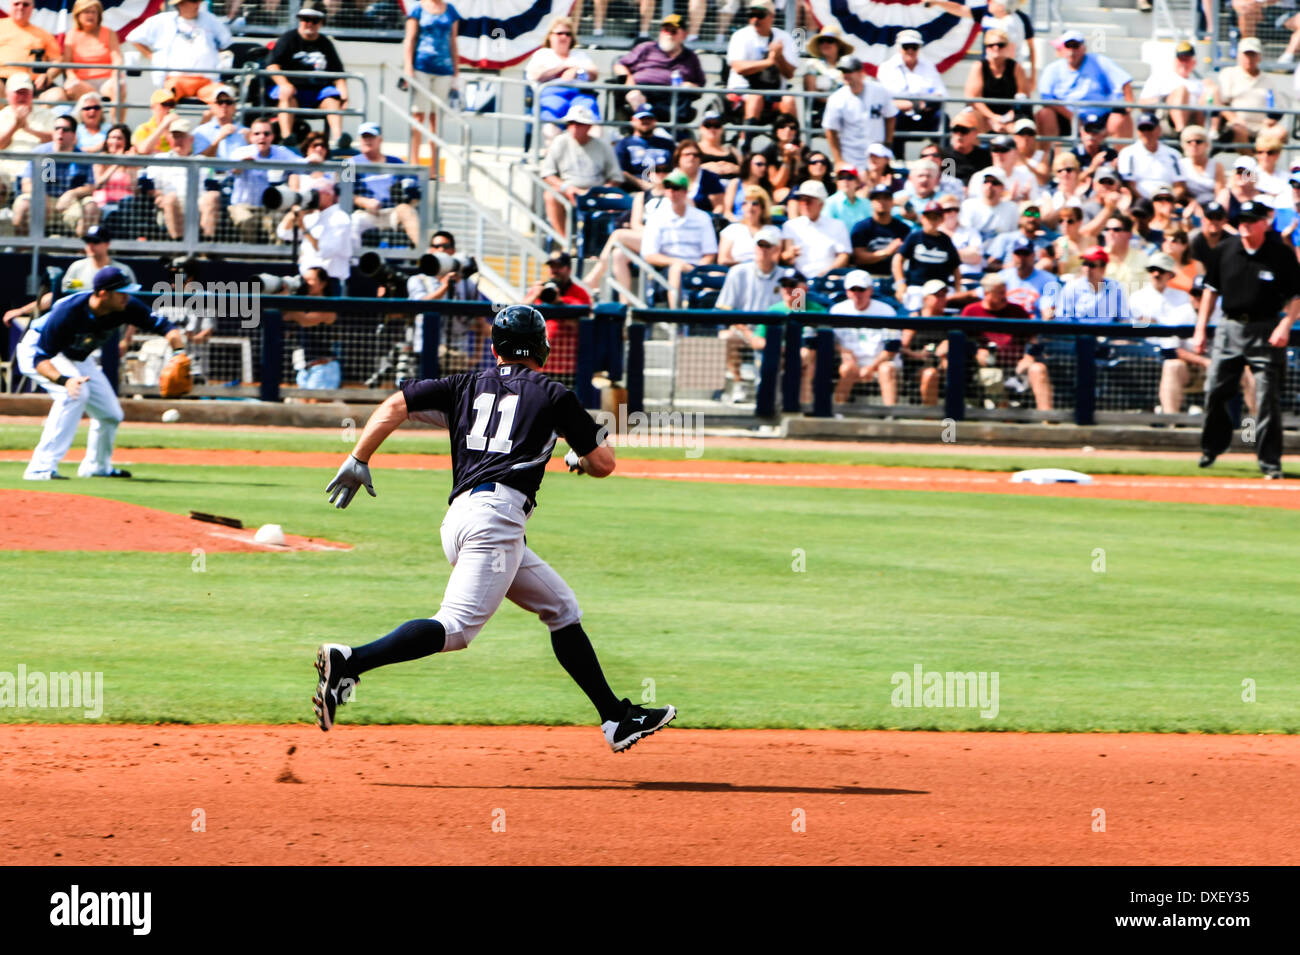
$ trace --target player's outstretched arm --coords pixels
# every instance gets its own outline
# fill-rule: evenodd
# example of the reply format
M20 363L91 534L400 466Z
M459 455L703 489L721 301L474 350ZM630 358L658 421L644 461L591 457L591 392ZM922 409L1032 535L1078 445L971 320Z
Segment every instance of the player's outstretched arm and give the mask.
M371 415L355 447L326 489L330 496L329 500L338 508L346 508L359 488L364 486L372 497L376 496L368 467L369 460L386 439L408 416L405 396L401 391L391 396Z
M607 444L597 447L587 454L580 457L575 451L571 450L566 454L565 461L571 471L578 471L599 478L609 476L615 470L615 459L613 450Z

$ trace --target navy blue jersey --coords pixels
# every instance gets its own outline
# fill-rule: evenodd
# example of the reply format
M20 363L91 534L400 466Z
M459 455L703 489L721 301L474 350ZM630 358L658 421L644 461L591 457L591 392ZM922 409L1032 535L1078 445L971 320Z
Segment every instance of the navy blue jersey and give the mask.
M61 353L74 361L82 361L104 345L116 328L130 323L141 330L164 335L175 326L165 318L152 312L135 299L129 299L124 310L96 316L91 312L88 302L93 292L83 292L67 296L59 300L50 311L33 323L30 330L40 332L33 364L35 364Z
M586 455L598 446L597 427L572 391L542 374L519 364L507 364L476 373L406 382L402 385L409 413L437 410L446 414L450 433L454 486L448 501L484 482L500 482L525 494L533 503L558 436L563 438L578 455Z

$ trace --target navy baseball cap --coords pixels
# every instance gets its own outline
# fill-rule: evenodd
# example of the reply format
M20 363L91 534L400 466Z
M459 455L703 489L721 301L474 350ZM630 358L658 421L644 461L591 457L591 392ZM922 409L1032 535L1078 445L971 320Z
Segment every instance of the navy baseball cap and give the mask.
M1140 130L1146 128L1157 128L1159 125L1159 120L1155 113L1151 112L1143 112L1138 115L1136 122L1136 128Z
M778 284L784 287L791 288L801 284L806 284L807 280L803 273L796 269L791 269L778 279Z
M132 292L141 290L141 286L137 283L133 283L126 273L116 266L106 266L95 273L92 286L94 292L111 291Z
M992 152L1005 152L1010 151L1016 148L1014 141L1009 135L1002 134L994 137L990 142L989 147Z
M634 111L631 118L643 118L647 117L651 118L655 118L654 109L647 104L643 104Z
M87 229L83 239L84 243L98 243L102 242L106 243L111 241L111 235L108 229L103 226L98 225Z
M1251 222L1260 221L1268 218L1272 210L1261 202L1247 201L1240 204L1237 218L1239 222Z
M1012 251L1017 252L1034 251L1034 246L1033 241L1023 236L1013 241Z
M879 183L870 190L868 197L872 199L877 198L893 198L894 194L893 190L887 184Z
M1104 125L1104 114L1096 110L1085 110L1079 114L1078 119L1082 128L1098 127Z
M1206 217L1212 219L1217 219L1226 218L1226 211L1221 203L1214 200L1203 205L1202 209Z

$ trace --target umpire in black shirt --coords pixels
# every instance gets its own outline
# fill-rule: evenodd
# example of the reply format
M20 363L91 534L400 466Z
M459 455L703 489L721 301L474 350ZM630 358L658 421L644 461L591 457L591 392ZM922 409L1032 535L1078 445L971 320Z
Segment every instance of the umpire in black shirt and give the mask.
M1224 321L1216 329L1207 387L1200 467L1209 467L1231 444L1232 430L1226 405L1238 392L1244 363L1248 363L1256 376L1259 414L1256 430L1257 457L1265 479L1281 479L1282 421L1280 391L1285 374L1285 351L1293 324L1300 313L1300 278L1294 252L1269 228L1271 209L1258 202L1247 201L1240 205L1237 236L1225 238L1215 248L1206 262L1205 288L1192 341L1193 350L1204 355L1207 346L1206 329L1217 299L1222 296Z

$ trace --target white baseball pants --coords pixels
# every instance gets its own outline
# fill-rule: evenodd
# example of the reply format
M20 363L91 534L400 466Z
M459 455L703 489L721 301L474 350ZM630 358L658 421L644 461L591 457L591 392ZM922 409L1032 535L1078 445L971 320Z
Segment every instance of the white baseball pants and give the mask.
M506 598L538 616L551 632L580 621L582 614L573 591L560 576L525 544L526 495L499 483L494 491L464 492L451 503L440 529L444 551L453 568L439 609L433 616L446 630L445 652L466 648Z
M59 353L51 361L61 373L70 377L85 376L89 377L76 398L69 398L66 387L53 383L35 370L36 333L28 332L15 350L19 370L52 395L54 400L47 416L41 437L25 473L26 477L55 471L73 443L81 417L86 413L91 417L86 454L78 469L78 476L85 477L109 473L117 428L124 416L118 399L97 361L92 356L77 362Z

